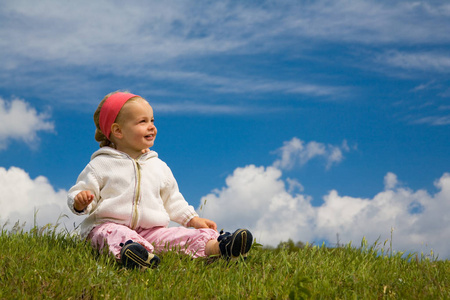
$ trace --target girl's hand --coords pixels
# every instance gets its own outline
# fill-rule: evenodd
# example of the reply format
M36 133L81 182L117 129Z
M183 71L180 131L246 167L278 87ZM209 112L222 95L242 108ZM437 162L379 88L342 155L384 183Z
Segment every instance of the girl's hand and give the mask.
M74 206L75 210L82 212L93 200L94 199L94 195L89 191L85 190L77 194L74 199Z
M202 228L209 228L213 229L217 231L217 227L216 223L208 219L198 217L194 217L188 222L187 227L193 227L197 229Z

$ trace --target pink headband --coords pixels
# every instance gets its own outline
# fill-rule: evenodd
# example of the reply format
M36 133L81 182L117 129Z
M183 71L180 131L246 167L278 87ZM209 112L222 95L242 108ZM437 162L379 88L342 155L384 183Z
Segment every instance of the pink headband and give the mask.
M99 121L99 125L102 132L109 140L111 131L111 126L115 121L118 114L125 103L131 98L136 97L140 97L130 93L118 92L108 97L105 101L100 111Z

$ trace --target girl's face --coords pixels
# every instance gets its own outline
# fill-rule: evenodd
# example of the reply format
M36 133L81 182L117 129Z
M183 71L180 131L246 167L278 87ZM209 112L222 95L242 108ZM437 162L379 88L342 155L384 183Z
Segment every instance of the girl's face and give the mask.
M133 158L139 157L143 152L143 150L153 147L157 132L154 122L153 110L149 103L143 99L136 99L138 100L126 102L120 112L116 125L113 124L112 134L115 138L115 142L117 149L128 154Z

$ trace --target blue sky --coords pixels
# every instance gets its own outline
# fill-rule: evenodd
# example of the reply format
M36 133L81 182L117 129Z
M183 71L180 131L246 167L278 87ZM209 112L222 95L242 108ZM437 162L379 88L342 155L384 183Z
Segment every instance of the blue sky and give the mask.
M0 201L8 207L0 216L1 221L33 223L33 210L38 209L38 223L55 222L61 212L67 213L65 194L98 146L94 139L93 113L103 96L114 90L128 90L147 99L154 108L158 135L154 149L171 168L186 199L196 208L206 199L207 203L199 213L216 221L219 227L231 230L241 226L249 227L262 243L276 245L287 238L313 243L336 243L337 233L341 242L359 243L364 235L371 242L388 239L394 229L393 244L398 251L438 252L443 258L450 255L447 211L450 207L450 5L445 1L286 1L130 1L125 5L117 1L73 2L41 1L3 1L0 10ZM65 225L81 220L70 215Z

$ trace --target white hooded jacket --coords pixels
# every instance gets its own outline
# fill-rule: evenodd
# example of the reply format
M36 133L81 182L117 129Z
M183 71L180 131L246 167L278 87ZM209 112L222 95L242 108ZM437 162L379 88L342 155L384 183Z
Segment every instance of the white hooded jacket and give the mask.
M159 159L157 153L153 151L146 153L135 159L124 153L109 147L104 147L93 153L90 162L80 174L75 185L68 191L68 207L77 215L89 214L87 218L81 223L81 235L84 239L94 227L105 222L113 222L127 226L132 229L141 228L145 229L160 226L167 227L170 220L185 226L194 217L198 216L193 207L189 205L179 191L177 183L169 167L163 161ZM78 213L74 208L74 197L83 190L88 190L94 195L94 199L84 211Z

